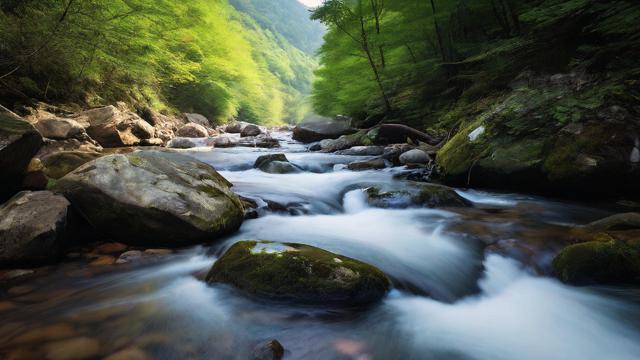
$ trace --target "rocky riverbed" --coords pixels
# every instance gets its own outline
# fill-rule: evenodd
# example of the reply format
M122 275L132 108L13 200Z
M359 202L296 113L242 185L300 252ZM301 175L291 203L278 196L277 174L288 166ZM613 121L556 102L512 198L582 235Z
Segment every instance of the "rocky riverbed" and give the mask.
M133 147L110 150L87 130L96 125L73 127L71 139L102 149L47 150L47 157L67 152L96 153L50 177L54 162L41 161L44 175L47 187L14 195L0 209L1 261L5 269L0 272L0 357L10 359L173 359L178 358L401 359L637 359L640 355L640 305L637 204L630 202L579 203L526 195L453 188L432 182L435 151L426 134L395 126L358 131L345 127L323 126L301 130L267 129L240 123L213 130L193 114L181 119L177 134L161 141L166 147ZM116 107L100 110L113 115L100 128L123 140L140 134L135 126L159 133L158 125L139 125L133 113ZM41 152L38 121L33 129L21 123L12 133L24 134L27 160ZM44 139L45 145L62 140Z

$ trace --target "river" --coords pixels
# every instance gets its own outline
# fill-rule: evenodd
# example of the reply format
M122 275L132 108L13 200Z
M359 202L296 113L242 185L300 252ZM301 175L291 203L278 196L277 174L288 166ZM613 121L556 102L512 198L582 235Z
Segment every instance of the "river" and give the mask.
M267 339L277 338L286 349L285 359L564 359L640 359L640 289L609 287L569 287L549 277L552 255L565 244L568 225L585 223L609 215L615 206L606 204L582 204L530 196L457 189L458 193L475 204L473 208L419 209L381 209L368 206L362 190L374 185L386 189L403 189L411 184L396 177L401 169L355 172L344 169L344 164L365 158L308 152L285 133L278 133L284 147L274 150L243 148L215 149L203 148L183 152L212 165L234 184L234 191L259 203L260 218L246 221L237 233L210 246L191 247L158 259L104 267L88 267L82 261L68 261L37 274L22 288L2 292L0 300L11 302L16 308L0 313L0 351L39 347L62 332L98 340L103 356L133 346L155 359L249 359L253 346ZM378 266L393 280L394 288L381 303L364 308L336 308L275 303L249 297L227 286L207 286L200 278L227 247L243 238L306 243ZM306 170L301 174L269 175L251 167L258 155L284 151L291 162ZM266 200L286 205L279 213L268 210Z

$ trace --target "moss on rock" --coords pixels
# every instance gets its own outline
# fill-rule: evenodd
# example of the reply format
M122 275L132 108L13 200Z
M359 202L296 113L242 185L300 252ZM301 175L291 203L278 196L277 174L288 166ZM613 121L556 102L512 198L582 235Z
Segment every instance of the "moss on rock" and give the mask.
M553 261L553 266L557 276L564 282L577 285L631 283L636 284L640 283L640 238L625 239L624 234L616 234L602 233L594 236L594 240L569 246L560 251Z
M227 283L251 294L276 300L289 300L304 303L365 304L380 300L390 288L390 282L383 272L375 267L351 258L339 255L308 245L262 241L242 241L235 244L213 265L206 278L207 283Z

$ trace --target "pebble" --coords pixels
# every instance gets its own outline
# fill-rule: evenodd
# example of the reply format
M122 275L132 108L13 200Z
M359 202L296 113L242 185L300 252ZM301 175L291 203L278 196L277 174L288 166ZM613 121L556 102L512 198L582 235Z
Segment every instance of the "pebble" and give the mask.
M7 280L14 279L20 277L29 275L34 274L34 270L29 270L17 269L15 270L11 270L4 272L0 278L3 280Z
M14 296L18 296L27 294L33 291L34 289L33 287L26 285L22 285L20 286L16 286L9 288L7 292L11 295Z
M89 264L92 266L101 266L112 265L116 262L116 258L112 256L106 255L102 256L101 256L94 260Z
M132 250L124 253L120 255L120 256L116 261L117 264L122 264L127 263L134 260L137 260L142 257L142 252L137 250Z
M170 255L174 252L170 249L148 249L144 251L145 256L146 255L159 256L165 256Z
M113 242L111 243L105 243L98 246L94 249L94 252L101 254L110 255L118 253L121 253L127 250L127 245L121 243Z
M8 301L4 301L0 302L0 312L2 312L14 309L17 306L13 303Z
M81 360L95 358L99 356L100 352L100 343L94 339L86 337L80 337L71 339L49 343L45 345L46 358L52 360Z
M76 335L76 332L73 327L67 324L60 323L30 330L20 335L12 340L12 343L17 344L59 340L72 337Z
M108 356L103 360L146 360L151 359L145 352L140 349L136 347L130 347L117 352Z

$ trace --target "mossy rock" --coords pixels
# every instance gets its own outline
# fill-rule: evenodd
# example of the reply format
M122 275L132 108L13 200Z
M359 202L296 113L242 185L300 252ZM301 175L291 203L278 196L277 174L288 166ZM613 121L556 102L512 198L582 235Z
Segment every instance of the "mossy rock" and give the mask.
M242 241L233 245L213 265L206 278L207 283L223 283L230 284L250 294L265 298L303 303L356 305L372 303L381 299L390 290L390 282L383 272L375 267L357 260L336 254L308 245L262 241Z
M571 245L560 251L553 261L553 265L556 275L564 282L576 285L605 284L640 284L640 243L639 238L628 240L606 234L599 234L594 237L594 241L587 242Z
M419 192L411 198L414 204L433 208L436 207L465 207L472 206L472 203L461 196L452 188L437 184L427 184L421 184L419 187Z
M405 190L393 191L382 191L375 187L369 188L365 191L369 205L382 208L392 208L427 207L431 208L442 207L465 207L472 206L472 203L461 196L452 188L443 185L428 183L414 183L414 186Z
M272 154L260 156L256 161L253 167L261 170L261 171L273 174L281 174L298 173L303 171L295 165L289 162L285 154L280 153L278 154Z
M460 130L439 151L436 159L439 170L445 182L452 185L507 189L564 196L609 196L613 195L640 196L640 187L636 186L640 178L640 170L632 155L640 129L632 114L633 103L613 106L603 98L617 93L615 81L603 83L589 83L577 91L573 88L560 86L536 86L514 90L494 102L493 106L484 109L479 114L469 111L468 118L462 118ZM561 114L571 114L568 118Z

